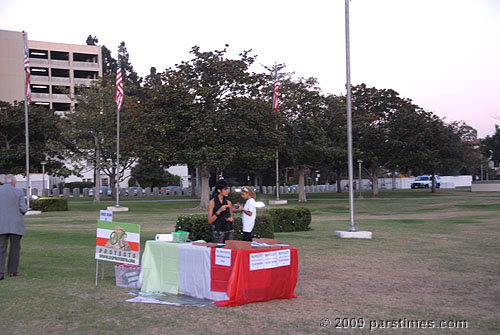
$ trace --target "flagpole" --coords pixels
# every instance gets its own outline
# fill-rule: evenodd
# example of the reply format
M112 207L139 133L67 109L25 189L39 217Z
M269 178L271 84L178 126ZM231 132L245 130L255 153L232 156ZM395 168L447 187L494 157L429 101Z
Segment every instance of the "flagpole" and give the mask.
M25 135L26 157L26 179L27 187L26 185L27 197L27 205L28 211L30 208L30 197L31 193L30 180L30 176L29 163L30 165L29 156L29 136L28 113L28 106L27 85L29 85L29 81L28 81L26 69L24 69L24 86L25 92L24 96L25 118ZM27 49L27 39L26 32L23 31L23 38L24 54ZM23 67L25 67L26 58L24 61Z
M354 232L359 230L354 224L354 208L353 173L353 165L352 132L352 115L351 102L352 98L351 93L350 61L350 46L349 23L349 0L345 0L345 17L346 39L346 66L347 98L346 96L347 102L346 106L347 112L347 133L348 155L348 167L349 189L350 220L350 224L348 231Z
M353 177L353 160L352 137L352 112L351 108L352 100L351 86L350 69L350 47L349 24L349 0L345 0L345 22L346 36L345 40L346 42L346 80L347 92L346 101L347 123L347 137L348 157L349 197L350 219L350 225L346 231L336 231L335 235L341 238L353 238L372 239L372 233L368 231L360 231L354 224L354 200Z
M116 153L116 183L115 188L116 198L116 202L115 206L108 206L107 209L113 211L128 211L128 207L121 207L119 203L120 191L120 110L122 106L124 97L123 92L123 79L120 62L120 58L119 56L117 62L116 85L115 101L117 104L117 130Z
M273 111L277 113L278 111L278 107L277 109L279 102L277 101L278 97L277 94L278 86L277 88L278 83L277 72L277 67L275 63L275 81L273 89ZM279 193L279 153L277 149L276 152L276 200L278 201L280 200ZM278 131L278 124L276 124L276 131Z
M279 193L279 154L277 149L276 151L276 200L280 200ZM278 126L276 124L276 130L278 130Z
M120 187L119 188L120 177L120 165L119 161L120 155L120 110L118 106L117 111L117 161L116 182L116 207L120 207L119 201L120 191L119 193Z

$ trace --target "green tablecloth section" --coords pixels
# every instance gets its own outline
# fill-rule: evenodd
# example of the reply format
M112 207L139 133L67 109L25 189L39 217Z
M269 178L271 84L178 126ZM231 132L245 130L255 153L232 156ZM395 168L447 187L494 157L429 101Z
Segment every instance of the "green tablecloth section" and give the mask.
M145 246L143 263L142 267L143 271L143 276L142 291L159 292L165 292L175 294L180 294L179 283L178 248L178 244L160 241L147 241Z

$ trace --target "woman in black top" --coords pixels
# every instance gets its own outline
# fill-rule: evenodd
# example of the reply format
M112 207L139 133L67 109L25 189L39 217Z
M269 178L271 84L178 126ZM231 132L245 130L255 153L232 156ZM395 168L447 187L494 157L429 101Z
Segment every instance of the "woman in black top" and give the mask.
M233 215L231 206L231 202L226 199L229 193L229 188L225 180L220 180L215 184L215 189L212 195L212 198L209 203L208 212L208 223L213 224L213 242L219 243L223 243L227 240L231 240L234 238L233 219Z

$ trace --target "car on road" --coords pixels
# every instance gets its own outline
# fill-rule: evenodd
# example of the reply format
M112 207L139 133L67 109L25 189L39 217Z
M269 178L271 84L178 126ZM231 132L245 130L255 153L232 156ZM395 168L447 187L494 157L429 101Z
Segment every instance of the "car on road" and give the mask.
M164 188L166 193L168 195L172 195L176 194L179 195L184 194L184 191L182 187L175 185L171 185L164 187L160 188L160 193L163 193Z
M432 185L432 175L421 175L416 178L411 184L411 188L413 189L420 188L430 188ZM435 175L435 181L434 183L436 188L440 188L441 184L440 177L437 175Z
M100 196L102 196L104 191L106 190L106 192L107 196L111 196L112 192L111 187L101 186L99 192ZM89 191L89 196L93 196L94 194L94 188L90 188Z

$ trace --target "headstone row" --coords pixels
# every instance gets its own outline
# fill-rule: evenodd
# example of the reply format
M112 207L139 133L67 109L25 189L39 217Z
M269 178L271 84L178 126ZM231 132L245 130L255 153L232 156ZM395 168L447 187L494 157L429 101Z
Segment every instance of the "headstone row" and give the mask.
M152 196L187 195L191 195L191 188L177 188L174 190L167 191L165 187L160 188L156 187L152 188L130 187L128 188L120 188L120 197L137 196L143 196L147 197ZM41 189L41 197L57 197L62 196L67 198L72 197L89 197L93 196L95 189L87 188L80 189L76 188L71 189L63 187L62 194L58 188L54 188L52 189ZM335 185L315 185L311 186L305 186L305 193L328 192L332 192L336 191ZM257 192L264 194L274 194L276 191L276 186L260 186L256 188ZM298 188L289 186L279 186L280 194L294 193L298 193ZM109 188L106 187L101 190L101 196L108 196L110 193ZM31 191L32 195L40 195L40 190L33 188ZM230 191L234 192L242 187L231 186ZM214 187L211 187L210 193L214 192ZM26 195L26 191L24 188L24 192Z

